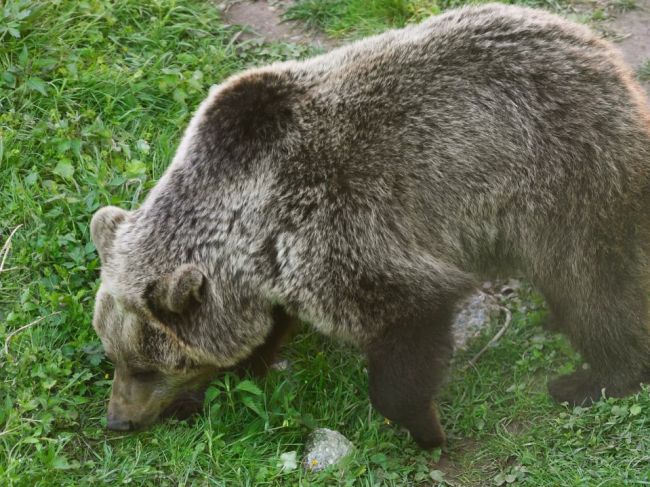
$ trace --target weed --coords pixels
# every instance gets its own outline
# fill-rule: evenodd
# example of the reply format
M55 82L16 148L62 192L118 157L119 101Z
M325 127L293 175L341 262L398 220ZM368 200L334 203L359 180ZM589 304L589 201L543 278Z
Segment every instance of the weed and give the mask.
M638 68L637 72L637 76L641 81L646 82L650 82L650 60L648 60Z

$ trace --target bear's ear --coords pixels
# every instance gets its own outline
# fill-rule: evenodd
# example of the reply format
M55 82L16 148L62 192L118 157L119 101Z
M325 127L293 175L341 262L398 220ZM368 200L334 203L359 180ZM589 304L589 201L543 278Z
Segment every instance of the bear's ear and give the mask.
M145 292L145 300L151 312L164 324L174 327L180 317L186 317L204 301L207 279L198 267L192 264L183 264L172 272L150 283Z
M112 206L108 206L100 209L95 213L91 221L90 228L91 238L98 251L101 261L105 263L110 252L115 236L116 231L120 224L125 220L129 213L125 210Z

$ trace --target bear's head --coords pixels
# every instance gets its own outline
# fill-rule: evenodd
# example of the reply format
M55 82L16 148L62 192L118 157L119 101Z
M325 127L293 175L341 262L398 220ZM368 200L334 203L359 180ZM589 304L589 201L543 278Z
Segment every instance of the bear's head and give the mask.
M102 281L96 297L93 326L101 340L107 357L116 365L108 412L108 429L124 431L140 429L149 425L168 412L185 415L201 408L204 388L217 372L233 366L242 360L264 338L264 328L270 327L262 313L253 316L243 311L241 318L263 326L243 325L234 319L228 321L228 326L218 327L224 306L236 307L231 302L243 300L241 295L234 296L230 302L223 292L216 293L214 280L209 280L197 264L185 263L168 268L153 268L139 265L125 256L138 252L130 250L127 233L131 213L115 207L104 207L95 214L91 223L91 236L102 262Z

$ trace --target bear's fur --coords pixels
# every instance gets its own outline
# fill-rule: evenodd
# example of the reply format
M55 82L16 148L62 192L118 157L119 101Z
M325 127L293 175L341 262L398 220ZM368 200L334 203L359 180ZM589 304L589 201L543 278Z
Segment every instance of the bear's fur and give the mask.
M577 404L599 399L602 390L613 397L634 392L648 375L650 340L648 324L648 252L650 221L650 117L645 97L613 48L585 28L541 11L502 5L458 9L413 26L372 37L306 61L282 63L234 75L213 90L194 115L170 167L139 209L129 212L108 206L94 215L91 230L103 264L94 325L108 353L116 360L116 384L109 408L109 428L128 429L150 423L180 394L207 381L212 373L245 361L279 323L293 316L308 322L319 332L355 343L368 357L370 400L382 414L406 427L421 446L439 446L445 438L432 402L452 354L451 321L455 304L484 276L522 272L544 295L556 320L554 326L566 333L591 367L553 381L549 387L554 399ZM154 387L157 402L129 397L127 382L134 391Z

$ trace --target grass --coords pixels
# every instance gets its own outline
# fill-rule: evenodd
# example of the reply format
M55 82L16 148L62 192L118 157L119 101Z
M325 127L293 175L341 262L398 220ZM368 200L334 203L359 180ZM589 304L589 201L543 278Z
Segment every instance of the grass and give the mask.
M647 60L646 62L639 67L637 72L637 76L641 81L646 82L650 82L650 60Z
M447 9L469 4L487 3L494 0L299 0L288 9L285 15L288 19L302 21L312 28L324 31L332 37L345 39L362 37L380 32L388 28L401 27L408 23L417 22L429 16L437 14ZM569 14L577 20L589 23L595 23L608 19L614 13L635 8L635 0L605 0L598 2L582 2L574 0L502 0L501 2L548 9L557 12Z
M285 44L233 43L235 30L225 27L215 7L204 1L143 0L29 1L10 0L0 6L0 243L0 263L0 320L0 485L32 486L37 485L430 485L438 481L451 485L638 485L650 482L650 395L647 390L632 398L606 401L588 409L553 406L545 391L546 377L573 367L577 360L563 340L543 333L538 323L545 312L536 296L524 294L521 302L512 302L514 322L504 337L482 357L475 369L463 370L463 366L496 331L490 328L458 360L440 403L450 443L444 451L422 452L398 429L386 423L369 407L364 361L354 350L305 331L285 350L292 367L256 383L227 376L213 383L206 399L205 414L192 423L165 423L137 435L108 434L103 427L111 370L90 324L99 263L87 231L91 213L104 204L134 208L170 162L181 132L210 85L247 66L307 55L304 49ZM355 443L355 453L339 466L314 475L281 468L281 454L295 451L300 458L309 432L317 426L338 429Z
M286 17L290 19L303 21L310 27L319 29L334 37L349 37L352 32L358 37L376 33L385 29L387 25L398 27L403 26L408 22L423 16L439 13L440 7L437 1L405 0L351 0L302 0L287 10Z
M319 29L334 37L341 38L361 37L383 31L388 27L401 27L411 22L417 22L431 15L435 15L446 9L472 3L488 3L490 0L355 0L300 0L288 10L285 17L294 20L301 20L311 27ZM557 8L567 0L521 0L502 3L520 3L525 5L552 8Z

